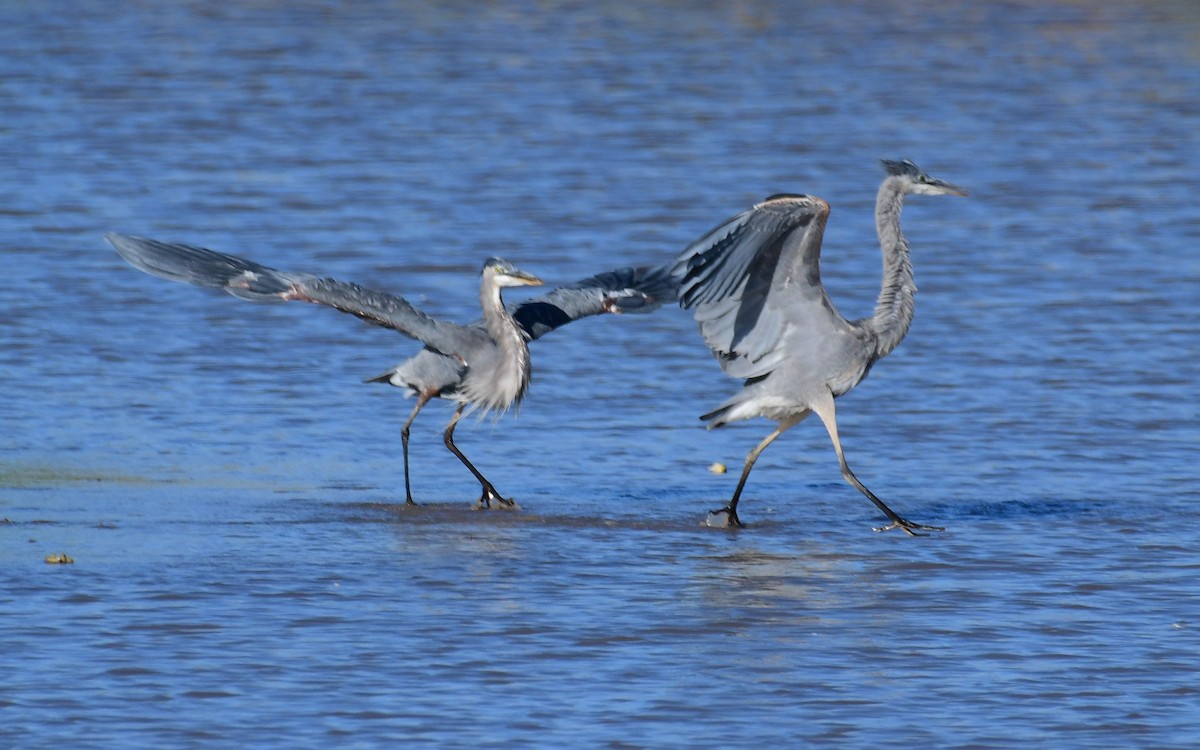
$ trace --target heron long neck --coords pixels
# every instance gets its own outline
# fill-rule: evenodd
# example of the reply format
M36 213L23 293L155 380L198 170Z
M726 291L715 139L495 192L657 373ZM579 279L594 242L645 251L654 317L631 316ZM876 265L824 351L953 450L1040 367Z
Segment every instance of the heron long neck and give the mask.
M484 321L490 335L500 349L500 361L492 381L495 392L489 405L490 409L504 409L521 399L531 378L531 365L526 336L506 309L502 299L499 286L486 280L481 286L480 298Z
M876 203L876 226L883 258L882 286L870 324L877 336L877 356L882 357L894 350L907 334L915 313L915 287L908 244L900 229L900 217L905 195L900 179L889 178L880 186Z

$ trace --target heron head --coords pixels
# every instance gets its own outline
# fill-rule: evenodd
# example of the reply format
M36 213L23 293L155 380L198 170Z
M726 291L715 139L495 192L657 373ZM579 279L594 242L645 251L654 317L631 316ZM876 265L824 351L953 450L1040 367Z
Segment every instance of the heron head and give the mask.
M888 160L882 160L882 165L888 174L903 181L904 192L915 195L946 195L969 196L968 191L964 188L930 176L909 160L894 161Z
M483 273L485 277L490 277L498 287L531 286L543 285L543 281L537 277L521 270L511 263L503 259L493 257L484 262Z

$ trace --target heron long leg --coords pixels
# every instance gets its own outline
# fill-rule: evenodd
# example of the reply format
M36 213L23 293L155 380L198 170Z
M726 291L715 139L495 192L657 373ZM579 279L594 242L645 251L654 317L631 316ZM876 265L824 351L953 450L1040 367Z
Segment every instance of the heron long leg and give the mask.
M466 457L458 448L453 441L453 433L457 423L462 415L466 405L460 403L444 433L444 441L447 448L456 455L459 459L471 472L481 484L482 492L479 504L483 507L490 507L490 500L496 500L503 507L509 509L517 509L517 504L513 501L502 497L489 481Z
M776 439L785 431L795 424L794 422L780 424L777 428L759 443L747 456L739 482L728 505L723 508L712 511L713 514L724 512L728 514L728 526L739 527L743 525L738 516L736 510L741 495L751 470L760 454Z
M910 535L916 535L915 530L943 531L944 527L929 526L908 521L894 512L856 477L846 462L838 433L833 394L829 393L811 404L811 410L820 417L829 434L836 452L843 478L858 490L892 520L888 526L873 529L878 532L898 528Z
M403 426L401 431L406 497L406 505L415 505L411 490L410 478L409 455L408 449L410 428L418 413L428 402L434 394L422 392L418 396L417 401L409 417Z

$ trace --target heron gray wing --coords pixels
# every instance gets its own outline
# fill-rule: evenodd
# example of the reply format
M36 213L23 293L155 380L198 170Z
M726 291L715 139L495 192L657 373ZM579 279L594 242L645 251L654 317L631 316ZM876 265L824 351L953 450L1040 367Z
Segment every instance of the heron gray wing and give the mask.
M105 236L123 258L133 266L151 275L204 287L219 288L239 298L257 302L302 301L325 305L383 327L392 329L418 340L439 352L455 355L464 344L479 337L478 332L450 322L437 320L414 307L403 298L350 283L306 274L281 271L235 256L193 246L110 233Z
M108 232L106 238L122 258L135 267L151 275L204 287L222 288L234 296L257 302L283 301L279 295L291 288L291 276L245 259L201 248Z
M607 313L647 313L658 309L664 301L675 300L678 286L670 265L626 267L602 273L553 290L547 294L509 305L509 310L517 324L534 340L566 324L584 317Z
M822 199L801 195L775 195L722 224L686 248L677 258L673 272L680 281L679 300L684 309L692 309L702 334L728 375L749 379L773 371L786 356L779 345L789 327L821 325L839 318L821 287L819 275L819 253L824 226L830 208Z

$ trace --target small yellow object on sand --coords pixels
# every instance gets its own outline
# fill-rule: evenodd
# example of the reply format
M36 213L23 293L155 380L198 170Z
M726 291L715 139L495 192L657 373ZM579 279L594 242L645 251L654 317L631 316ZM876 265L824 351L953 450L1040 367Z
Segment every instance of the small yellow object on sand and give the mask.
M709 466L709 470L711 473L718 474L723 474L727 472L727 468L724 463L719 462L715 462Z
M63 553L56 553L45 557L45 562L49 564L73 564L75 560Z

